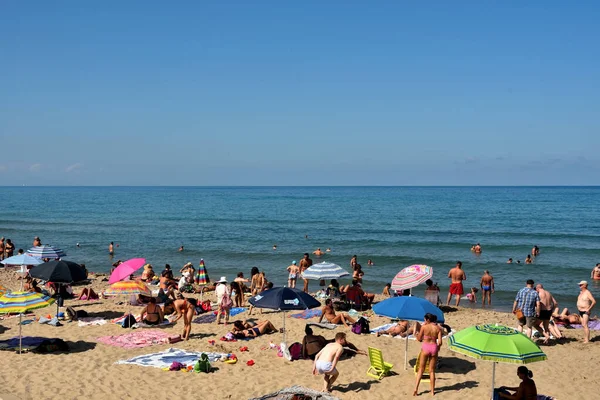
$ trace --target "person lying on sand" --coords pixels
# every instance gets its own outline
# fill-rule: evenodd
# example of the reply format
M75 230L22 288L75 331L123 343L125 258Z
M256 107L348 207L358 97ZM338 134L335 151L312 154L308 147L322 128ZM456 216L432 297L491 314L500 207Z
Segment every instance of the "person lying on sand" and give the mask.
M324 317L328 323L337 324L342 323L347 327L351 326L348 323L352 324L357 321L347 315L342 313L336 314L333 307L333 303L331 299L327 299L325 302L325 306L323 307L321 316L318 322L321 323Z
M421 327L420 323L416 322L411 326L410 322L403 320L399 320L396 325L386 330L377 332L376 335L378 337L382 335L389 335L393 337L398 336L402 337L406 337L410 335L416 335L419 331Z
M263 334L265 334L277 332L277 330L271 322L267 320L259 321L254 327L240 331L235 332L234 335L237 338L249 338L261 336Z
M258 325L256 324L258 323L251 322L247 320L241 321L242 320L237 320L233 322L232 333L236 334L235 333L250 329Z

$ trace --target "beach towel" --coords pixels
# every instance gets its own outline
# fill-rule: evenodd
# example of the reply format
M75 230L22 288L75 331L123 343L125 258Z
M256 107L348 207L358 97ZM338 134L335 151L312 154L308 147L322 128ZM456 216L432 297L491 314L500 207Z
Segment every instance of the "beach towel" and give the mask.
M594 320L588 322L588 328L591 330L600 330L600 320ZM582 325L576 324L571 324L570 327L573 328L578 329L582 329L583 327Z
M132 325L132 329L141 328L151 328L162 327L172 325L172 322L168 320L163 320L163 322L157 325L151 325L146 323L142 321L140 322L135 323L137 324Z
M117 324L122 324L124 320L126 317L126 315L123 315L123 316L112 319L111 322ZM139 315L134 315L135 318L137 322L140 322L141 320L141 314Z
M163 344L181 340L180 336L172 334L159 330L153 330L143 329L116 336L104 336L97 339L98 342L108 345L120 347L128 349L145 347L157 344Z
M28 336L22 338L22 347L23 351L35 351L39 350L43 352L60 351L64 351L68 350L68 346L62 339L41 337L26 337ZM0 350L19 350L19 336L6 340L0 340Z
M108 321L100 317L85 317L83 318L79 318L78 321L78 325L79 327L88 326L96 326L103 325L108 323Z
M232 307L230 310L230 317L236 316L237 315L241 313L246 311L246 308L240 307ZM212 313L216 316L218 311L219 310L217 310Z
M395 323L390 323L371 329L370 332L372 334L377 334L378 332L387 330L396 325ZM405 339L416 340L416 336L410 335L407 337L402 337L398 335L393 338L398 339ZM454 330L447 335L442 337L442 339L447 339L447 337L454 334ZM380 336L390 337L390 335L385 334L387 335L382 335Z
M309 323L306 325L312 326L316 326L322 328L331 330L335 329L340 325L329 323Z
M216 320L216 315L212 313L207 313L209 314L204 314L196 318L192 321L193 323L204 324L214 323Z
M138 365L146 367L167 368L174 362L178 362L187 365L192 365L199 359L202 352L193 352L174 348L170 348L165 351L143 355L124 360L117 361L116 364L123 364ZM228 354L208 352L206 354L211 362L215 362Z
M320 317L322 313L321 309L314 309L310 310L306 310L300 313L296 314L291 314L290 317L300 319L309 319L315 317Z
M293 397L299 395L304 395L308 397L313 399L326 400L340 400L339 398L334 396L330 394L324 393L319 391L296 385L291 387L282 389L276 392L264 395L263 396L249 399L250 400L290 400L298 397Z

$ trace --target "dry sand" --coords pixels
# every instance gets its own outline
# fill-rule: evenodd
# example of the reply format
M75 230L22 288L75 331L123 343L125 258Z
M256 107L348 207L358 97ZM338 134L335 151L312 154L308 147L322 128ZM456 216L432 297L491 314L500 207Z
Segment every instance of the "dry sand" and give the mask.
M74 323L65 323L61 328L35 323L23 327L24 336L62 337L72 347L72 352L60 354L19 354L7 351L1 352L0 399L164 399L169 398L248 399L294 385L301 385L315 389L321 389L321 378L311 375L312 362L302 360L290 362L278 357L275 350L260 350L271 342L280 343L281 334L266 335L246 342L225 343L218 340L228 329L223 325L193 323L191 340L170 345L159 345L130 350L96 343L99 336L124 334L126 330L115 324L81 327ZM592 344L582 344L582 330L564 330L567 340L561 344L540 345L548 356L548 361L530 365L540 394L554 395L558 399L599 399L600 378L594 372L600 355L600 335L592 335ZM404 340L372 335L355 335L347 328L339 327L335 330L314 328L315 333L331 338L339 331L347 331L349 341L365 351L369 345L381 349L386 361L394 364L393 375L378 381L366 375L369 364L368 357L360 355L337 364L340 375L332 393L342 399L386 399L411 397L414 384L414 372L404 370ZM442 399L487 399L491 383L492 363L477 360L451 352L445 345L441 350L442 366L438 373L436 397ZM169 372L154 368L129 365L115 365L115 361L139 355L162 351L170 347L198 351L218 351L235 353L239 359L238 364L213 363L219 370L210 374ZM496 323L515 326L512 315L492 311L463 308L446 314L446 322L457 331L475 324ZM112 318L123 314L128 306L116 305L116 299L93 302L71 300L66 303L91 314ZM519 386L515 365L497 364L496 385ZM287 318L288 344L302 340L305 321ZM18 335L18 317L0 321L0 340ZM0 271L0 282L11 289L17 289L19 284L12 272ZM273 311L252 317L269 319L279 328L282 323L282 315ZM409 341L409 361L413 364L420 347L416 341ZM371 328L390 322L387 318L371 317ZM421 383L420 398L430 396L428 383ZM34 311L37 317L54 312L53 307ZM165 328L167 332L181 333L181 322L174 327ZM99 290L106 285L96 278L91 286ZM249 352L239 352L240 346L249 346ZM256 362L254 366L245 365L250 358ZM209 340L217 340L216 346L209 345ZM248 314L244 313L235 318L246 318Z

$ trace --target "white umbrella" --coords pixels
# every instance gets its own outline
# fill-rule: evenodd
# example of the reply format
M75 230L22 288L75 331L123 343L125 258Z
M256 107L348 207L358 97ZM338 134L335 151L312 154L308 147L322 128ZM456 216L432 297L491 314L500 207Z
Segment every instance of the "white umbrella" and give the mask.
M304 279L322 280L331 279L337 279L345 276L349 276L350 274L337 264L325 262L321 262L313 265L304 271L301 275Z

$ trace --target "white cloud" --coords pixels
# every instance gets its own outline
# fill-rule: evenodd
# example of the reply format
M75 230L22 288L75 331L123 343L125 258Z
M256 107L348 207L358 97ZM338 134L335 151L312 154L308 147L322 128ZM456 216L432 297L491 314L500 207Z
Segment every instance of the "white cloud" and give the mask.
M31 172L35 172L40 171L42 165L38 163L34 164L32 164L29 168L29 169Z
M65 172L69 173L80 169L84 165L81 163L76 163L69 166L65 169Z

